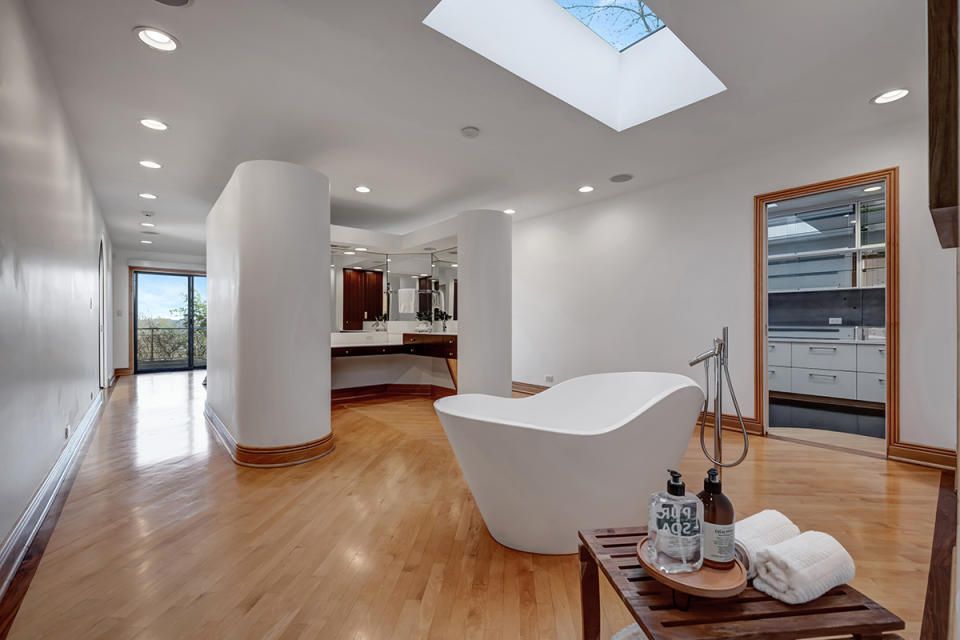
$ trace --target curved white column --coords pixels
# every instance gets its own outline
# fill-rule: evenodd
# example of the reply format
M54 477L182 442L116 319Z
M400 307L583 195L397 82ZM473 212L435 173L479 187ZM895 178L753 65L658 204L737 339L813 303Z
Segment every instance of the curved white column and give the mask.
M329 180L322 174L299 165L273 161L252 161L239 164L207 218L208 337L207 394L208 413L215 424L219 420L240 447L281 449L326 438L330 433L330 293L329 270L330 206Z
M512 266L512 227L510 217L499 211L478 210L460 213L458 217L458 393L481 393L509 397L512 392L512 292L511 288Z

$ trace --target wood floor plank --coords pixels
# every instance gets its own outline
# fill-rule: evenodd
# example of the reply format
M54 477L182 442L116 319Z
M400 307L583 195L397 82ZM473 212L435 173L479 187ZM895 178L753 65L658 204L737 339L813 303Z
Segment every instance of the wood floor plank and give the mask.
M536 556L503 548L489 536L428 398L400 396L338 403L332 413L338 448L324 459L280 470L236 467L204 426L202 374L166 373L122 378L111 398L8 637L13 638L250 638L458 639L577 638L580 631L578 562L576 556ZM827 530L849 549L857 564L855 586L908 621L905 638L918 638L939 486L939 471L777 440L753 438L747 462L724 474L724 487L741 518L768 506L782 510L803 529ZM601 625L607 637L632 621L612 590L601 583ZM689 488L696 491L708 466L693 439L681 466ZM738 445L731 435L728 443L731 457Z

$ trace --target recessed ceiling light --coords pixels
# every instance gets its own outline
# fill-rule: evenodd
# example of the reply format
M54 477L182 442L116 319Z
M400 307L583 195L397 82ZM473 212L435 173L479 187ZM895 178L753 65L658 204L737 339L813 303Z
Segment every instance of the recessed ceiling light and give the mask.
M154 223L148 222L141 222L140 225L141 226L149 228L152 228L156 226Z
M905 97L909 94L909 90L902 88L890 90L872 98L871 102L875 104L885 104L899 100Z
M382 272L382 269L378 268L377 268L373 270L377 272Z
M160 163L150 160L139 160L139 165L146 168L154 169L158 169L162 167Z
M161 121L154 119L148 118L144 118L139 121L141 125L152 130L163 131L167 130L169 128L167 124Z
M172 35L162 30L152 27L141 26L135 28L136 34L143 43L154 49L162 51L174 51L178 46L178 42Z
M140 243L143 244L152 244L152 241L150 240L140 240Z
M778 204L776 203L771 203L767 205L769 209L770 208L773 208L778 206Z
M588 193L594 191L594 187L589 185L584 185L580 187L579 187L578 191L581 193Z
M356 247L354 250L358 252L366 252L367 250L367 248L363 247Z
M418 276L421 277L428 277L428 274L424 273L422 273Z
M510 208L502 210L504 211L502 212L509 215L512 215L516 213L516 210L511 208Z
M335 268L335 265L333 264L330 265L331 268Z
M882 186L876 185L878 186L873 186L865 188L864 187L864 192L873 192L882 190L883 188Z
M146 193L141 193L140 192L139 197L146 199L153 200L158 198L155 194L144 192Z
M367 186L363 185L358 185L355 187L355 191L359 193L367 193L371 192L371 188Z
M352 256L357 254L353 251L344 251L344 255Z
M388 263L393 261L391 260L393 259L388 258L387 261Z
M458 268L458 264L457 263L453 263L452 266L454 268Z

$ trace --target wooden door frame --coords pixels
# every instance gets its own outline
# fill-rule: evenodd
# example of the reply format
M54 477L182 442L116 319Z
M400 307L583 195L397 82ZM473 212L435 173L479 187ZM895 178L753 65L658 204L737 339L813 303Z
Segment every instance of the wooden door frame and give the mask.
M115 375L119 376L134 375L134 324L135 302L134 289L136 273L140 272L176 275L190 275L207 277L205 270L196 270L132 266L128 266L128 367L124 369L117 369Z
M767 397L766 364L767 276L766 207L770 202L845 188L872 182L885 181L886 219L886 291L885 302L887 358L887 389L885 426L887 457L929 465L953 467L956 463L955 451L902 441L900 430L900 228L899 205L899 166L885 169L758 195L754 199L755 273L755 371L756 415L761 416L766 431L767 418L764 403Z

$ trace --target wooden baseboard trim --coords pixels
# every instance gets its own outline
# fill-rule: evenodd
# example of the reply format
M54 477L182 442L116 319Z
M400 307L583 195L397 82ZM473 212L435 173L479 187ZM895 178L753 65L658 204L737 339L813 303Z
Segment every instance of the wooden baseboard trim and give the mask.
M951 471L941 472L937 510L921 631L919 640L933 640L949 637L948 632L950 621L952 568L957 530L957 494L955 488L955 474Z
M332 404L340 404L345 402L390 396L422 396L438 398L456 394L456 389L425 384L380 384L339 389L333 389L331 395Z
M724 430L733 430L741 433L741 428L737 415L723 414L721 425ZM763 425L758 419L744 417L743 421L748 433L756 435L763 435ZM706 426L712 428L714 425L714 416L713 412L706 412ZM700 425L703 415L701 412L697 424Z
M550 387L514 381L512 383L512 388L513 392L531 395L535 395L549 389Z
M889 459L942 469L951 470L955 469L957 464L956 451L917 444L900 442L889 444L887 451Z
M109 396L109 391L100 390L82 417L70 439L11 532L0 546L0 634L0 638L5 638L11 627L69 494Z
M334 437L332 433L320 439L294 445L273 447L253 447L239 444L208 403L204 411L207 423L235 463L242 466L262 468L283 467L305 463L325 456L335 449Z
M117 368L114 372L114 377L118 377L127 376L133 375L134 372L132 368Z

